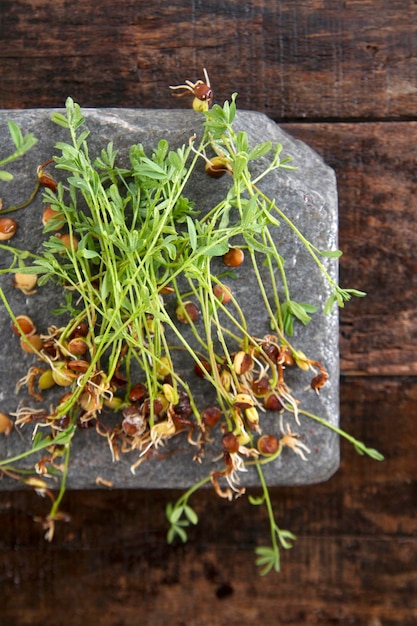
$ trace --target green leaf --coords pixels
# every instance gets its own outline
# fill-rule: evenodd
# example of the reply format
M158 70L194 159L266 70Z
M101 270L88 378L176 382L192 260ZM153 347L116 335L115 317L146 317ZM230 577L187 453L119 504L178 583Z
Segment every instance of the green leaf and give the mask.
M198 517L194 510L188 505L184 505L184 512L188 520L195 526L198 522Z
M197 246L197 236L196 229L194 223L194 222L190 216L186 216L187 225L189 238L190 245L193 251L195 251Z
M237 152L247 153L249 149L249 147L248 136L246 132L242 131L241 131L237 133L236 138L236 148Z
M271 547L264 546L260 546L255 549L255 553L257 556L256 561L256 565L261 567L264 566L261 570L260 573L261 576L265 576L272 569L278 572L280 571L280 564L279 551Z
M180 519L182 515L184 510L182 506L176 506L178 507L173 507L170 513L169 520L174 526Z
M248 498L249 501L252 505L257 506L261 505L264 503L265 499L265 497L263 496L256 497L249 495Z
M163 163L167 155L169 147L168 141L164 139L160 139L158 143L157 148L154 152L153 155L154 161L158 163Z
M384 459L384 457L378 450L371 448L366 447L365 451L368 456L374 459L379 461L383 461Z
M9 130L10 135L14 144L18 151L20 149L23 143L23 136L19 126L13 121L12 120L8 120L7 122Z
M155 180L164 180L167 176L165 169L147 157L143 157L141 161L140 167L139 174Z
M102 301L106 301L107 298L112 288L112 280L111 273L107 270L104 274L102 281L101 279L100 292L100 296Z
M57 112L53 112L51 116L51 121L56 124L66 129L70 128L69 127L69 123L67 118L62 114Z
M262 157L269 153L272 148L272 143L269 141L256 145L249 153L248 158L250 160L254 160Z
M324 313L326 314L330 314L337 300L337 298L336 293L333 292L328 298L326 301L324 308Z
M208 248L201 252L206 256L222 256L227 253L227 252L229 248L228 242L224 242L222 243L214 244L209 246Z
M292 300L288 300L282 304L281 309L284 322L284 329L287 334L292 335L293 331L293 320L296 319L304 325L306 325L310 322L311 318L310 314L316 312L316 307L307 303L298 303Z
M244 229L252 227L256 224L258 215L258 211L257 196L253 195L249 200L244 200L241 202L242 206L242 225Z
M353 289L347 289L343 291L345 291L351 295L355 296L356 297L366 297L367 293L359 290Z
M340 258L343 254L344 253L340 250L318 250L318 252L321 256L329 258Z
M358 454L363 455L361 456L366 455L374 459L379 461L383 461L384 460L384 456L378 451L377 450L372 448L368 448L365 444L359 441L355 440L353 443L355 449Z
M233 176L236 181L240 180L243 172L247 166L248 158L247 154L241 152L236 155L234 159L232 164L233 170Z
M13 175L10 173L4 170L0 170L0 180L7 182L13 180Z
M277 529L278 535L278 537L282 546L286 549L291 549L293 546L292 542L297 540L295 539L297 539L295 535L289 531L287 530Z
M90 250L90 249L85 248L78 251L79 255L83 257L83 258L90 259L96 258L100 256L98 252L94 250Z
M171 527L168 532L167 537L167 542L171 544L174 540L177 535L180 538L183 543L187 543L187 534L185 530L181 527L177 526L171 526Z

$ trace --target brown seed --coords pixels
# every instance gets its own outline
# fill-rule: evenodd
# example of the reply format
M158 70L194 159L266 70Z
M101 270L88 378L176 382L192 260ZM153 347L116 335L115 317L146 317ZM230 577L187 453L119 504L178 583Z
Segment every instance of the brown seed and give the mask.
M266 395L270 389L270 387L268 379L264 377L253 381L251 386L252 390L256 397L262 397Z
M200 313L198 308L195 303L191 301L187 301L181 303L176 310L177 320L185 324L189 324L191 320L191 322L195 322L198 318Z
M264 407L268 410L273 411L279 411L284 408L282 403L280 399L276 393L272 391L268 393L267 394L263 400Z
M279 353L278 362L284 365L289 367L294 365L295 362L291 351L288 347L281 347Z
M74 329L71 333L70 337L72 338L81 337L86 337L88 334L89 329L88 328L87 324L84 322L80 322Z
M233 406L237 408L243 409L247 409L254 406L254 401L252 397L247 393L239 393L234 397L233 402Z
M207 374L211 374L212 370L211 364L208 361L202 360L200 365L196 363L194 366L194 370L195 374L201 378L206 378Z
M18 226L16 221L9 217L0 217L0 241L10 240L15 234Z
M75 372L85 373L88 369L90 365L88 361L84 360L76 359L78 360L71 360L67 362L67 367L71 370Z
M123 409L123 415L122 428L125 433L129 436L137 436L142 434L146 429L146 420L136 405L129 405Z
M19 335L23 334L26 336L30 336L36 333L36 327L30 317L25 315L21 315L16 317L17 325L13 323L12 328L14 334Z
M226 304L231 300L232 296L232 290L228 286L221 284L216 284L213 288L213 292L216 297L224 304Z
M266 356L274 363L276 363L280 353L279 346L272 343L264 343L266 344L262 344L262 349Z
M328 379L328 375L327 373L323 371L312 378L311 383L311 388L318 393L320 389L324 386Z
M43 345L43 341L39 334L33 334L28 336L26 334L25 338L22 337L20 341L21 347L24 352L32 354L38 352L42 349Z
M242 375L248 372L252 369L253 365L253 360L251 356L243 351L240 351L235 354L233 362L233 368L237 375Z
M238 267L243 263L244 259L244 253L242 249L238 248L230 248L228 252L224 255L223 260L224 264L229 267Z
M53 191L56 191L57 187L57 183L55 179L47 172L43 169L48 165L54 161L50 160L45 163L39 166L37 170L38 179L41 184L45 187L49 188Z
M55 226L56 230L60 230L64 226L66 221L64 216L61 212L54 209L48 204L43 211L42 220L43 225L46 226L51 219L56 218L60 218L55 220Z
M0 413L0 434L4 434L5 436L9 435L13 428L13 421L6 415L2 413Z
M203 423L207 428L211 428L215 426L219 421L221 417L221 412L219 408L215 407L207 407L201 414L201 419Z
M140 402L147 394L147 389L145 385L141 383L138 383L131 388L129 395L129 400L132 402Z
M186 418L191 416L193 412L188 394L180 389L178 393L179 399L178 403L174 407L175 413L179 416Z
M234 433L230 432L223 435L222 442L223 447L226 451L230 453L234 453L238 452L239 448L239 443L238 439Z
M13 286L18 289L19 289L26 295L31 295L35 293L35 288L37 283L38 277L36 274L27 274L19 272L16 272L13 278Z
M275 454L278 450L279 446L279 442L277 438L272 435L262 435L259 439L257 443L257 447L259 452L264 455L270 455Z
M155 415L159 414L164 408L163 402L158 398L154 398L152 401L153 411ZM142 408L143 414L146 415L150 415L151 411L151 401L148 397L144 402Z
M87 353L89 347L87 342L84 338L80 337L75 337L69 341L67 347L70 353L75 356L81 356Z
M62 234L58 233L57 232L56 237L60 239L66 249L69 250L77 251L79 242L77 238L74 236L68 233L66 234Z

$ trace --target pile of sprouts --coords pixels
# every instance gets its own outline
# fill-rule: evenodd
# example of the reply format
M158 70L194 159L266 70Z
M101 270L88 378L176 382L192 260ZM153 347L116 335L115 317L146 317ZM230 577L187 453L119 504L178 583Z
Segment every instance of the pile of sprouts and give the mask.
M292 301L287 288L283 299L278 278L286 285L284 262L271 230L289 218L259 187L258 182L269 173L280 168L291 169L290 158L281 158L282 146L266 142L250 147L247 133L235 131L236 93L222 106L212 105L213 93L206 71L202 80L172 87L174 95L192 95L194 110L201 112L204 130L201 141L194 137L174 151L163 138L148 155L141 144L131 145L128 167L119 166L117 149L110 143L93 159L89 151L89 133L80 106L68 97L65 112L53 112L52 121L67 130L69 141L56 144L58 154L38 168L35 189L26 206L41 188L45 205L42 219L45 239L40 253L20 250L9 244L18 223L7 214L24 208L24 204L0 209L0 244L14 260L2 273L12 274L15 287L30 296L50 282L63 288L69 321L63 326L52 324L42 333L26 313L13 311L2 289L0 297L22 349L33 355L33 363L18 383L18 392L25 388L33 402L19 404L14 415L0 414L0 431L5 437L22 428L33 428L30 448L12 458L0 458L0 474L22 482L51 499L50 512L41 520L48 540L52 540L56 522L68 518L61 509L74 441L79 430L92 426L107 445L115 462L126 452L133 456L131 472L139 472L173 437L184 437L193 450L192 463L202 462L209 442L216 441L216 467L167 507L168 541L187 540L187 527L197 522L197 515L188 500L195 491L210 482L220 497L232 500L246 493L240 479L249 466L256 467L263 496L249 499L255 504L265 504L270 519L271 543L256 550L261 573L280 569L280 547L290 548L295 536L277 525L262 468L277 459L285 448L307 461L310 450L299 433L302 409L287 383L286 372L295 367L308 376L312 393L319 393L329 380L325 365L293 346L290 340L294 322L308 323L314 307ZM255 276L271 330L256 337L240 303L232 272L244 262ZM186 186L196 166L203 159L207 176L229 178L226 197L202 215L186 195ZM320 257L339 258L339 250L321 251L305 240L295 228L331 288L324 312L363 292L341 288L325 269ZM24 137L15 123L8 123L17 152L0 162L1 166L21 155L36 143L31 134ZM359 452L380 459L381 455L316 415L309 416L348 438ZM211 389L210 402L203 407L193 392L193 376L203 378ZM183 375L172 355L180 348L193 362L193 375ZM266 171L254 178L251 173L251 162L268 156ZM276 414L277 432L264 430L264 415ZM48 389L62 387L62 394L57 402L48 404ZM65 174L65 181L57 183L52 168ZM214 271L215 259L223 261L224 273ZM261 268L267 271L271 285L266 285ZM9 180L8 172L2 172L2 180ZM113 417L103 420L105 410Z

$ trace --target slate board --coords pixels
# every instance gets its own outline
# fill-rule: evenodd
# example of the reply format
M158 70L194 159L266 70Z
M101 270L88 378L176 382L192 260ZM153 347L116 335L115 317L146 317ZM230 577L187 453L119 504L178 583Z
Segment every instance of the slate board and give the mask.
M283 143L283 156L291 156L298 169L292 172L281 170L268 175L262 182L262 188L295 223L305 236L320 249L337 248L338 212L335 174L314 151L300 141L293 139L263 114L238 110L235 127L248 133L251 144L268 140ZM186 443L186 435L180 434L160 449L164 460L148 459L133 476L129 468L137 459L136 453L124 454L119 462L113 462L105 440L91 430L79 430L76 435L67 485L69 489L95 489L97 475L112 482L115 488L186 488L215 468L209 448L202 466L192 461L194 451ZM202 135L201 115L188 110L144 110L103 108L83 110L91 134L89 140L91 155L96 155L110 140L119 149L122 161L133 143L142 143L149 151L164 137L172 148L179 147L193 134ZM291 342L309 356L322 362L329 373L329 381L318 396L308 386L312 374L298 370L288 372L288 382L303 408L322 417L337 426L339 422L339 382L338 315L336 309L330 316L318 312L307 327L297 326ZM37 166L58 152L53 148L57 141L68 140L66 131L50 122L51 110L38 109L21 111L0 110L0 155L10 154L12 147L6 124L7 119L17 122L24 133L31 132L40 140L31 151L7 168L16 176L13 182L0 183L0 194L6 207L20 202L30 194ZM306 463L287 448L275 462L263 467L269 485L299 485L325 481L336 471L339 463L339 439L334 432L301 416L301 426L297 427L290 415L286 420L301 434L301 440L312 450ZM284 257L292 295L295 300L312 303L321 310L330 291L316 266L290 229L283 224L275 233ZM33 362L33 357L21 354L18 342L10 332L10 320L4 306L0 303L0 328L4 339L0 359L0 410L5 413L14 412L20 402L34 403L23 390L17 397L14 391L16 382ZM47 285L28 298L12 287L10 275L2 275L0 281L15 314L29 314L41 331L60 320L51 319L49 311L61 305L62 295L56 287ZM29 208L14 215L19 224L18 233L9 243L15 247L38 251L44 238L41 221L43 203L40 193ZM207 178L202 162L186 190L201 211L215 205L231 182L225 177L217 181ZM244 266L239 269L234 291L239 301L247 303L255 328L250 329L259 336L270 331L262 302L253 296L254 278ZM0 437L0 459L10 457L24 449L31 436L31 426ZM212 403L213 395L207 382L193 377L192 388L202 407ZM258 485L258 473L252 468L241 474L241 486ZM264 431L278 433L278 415L268 415ZM332 278L338 275L338 261L322 259ZM15 482L4 477L0 482L0 490L18 488ZM0 269L8 266L11 259L4 251L0 251ZM192 364L184 361L180 365L191 375ZM254 163L254 173L262 166Z

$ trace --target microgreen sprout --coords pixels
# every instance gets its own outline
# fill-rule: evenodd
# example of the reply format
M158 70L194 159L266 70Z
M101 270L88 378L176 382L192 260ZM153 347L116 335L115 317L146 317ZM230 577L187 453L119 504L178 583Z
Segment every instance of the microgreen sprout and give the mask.
M32 133L25 134L24 136L19 126L13 120L8 120L8 130L15 149L11 154L6 157L0 159L0 181L13 181L13 175L2 167L18 159L26 154L37 142L37 140ZM32 202L39 188L39 181L36 181L35 189L27 200L20 204L4 208L0 197L0 214L3 215L26 207Z
M0 471L51 497L51 510L42 522L50 541L57 521L68 518L59 510L65 491L73 442L80 427L93 426L109 447L114 461L127 452L134 456L133 473L170 439L182 433L194 451L194 462L201 462L213 433L217 432L219 464L165 510L169 521L168 542L187 539L187 528L199 520L188 499L200 488L211 483L219 497L231 500L246 493L240 481L250 466L256 466L263 493L261 499L249 498L253 504L264 504L269 518L272 546L259 546L256 552L262 575L280 568L280 548L289 549L296 537L276 524L263 467L277 459L285 447L306 462L310 451L300 437L300 415L306 416L348 438L359 452L380 460L382 456L319 417L304 411L291 391L284 373L297 365L302 373L312 371L311 388L318 393L329 379L325 366L290 343L294 323L308 324L316 307L292 300L285 267L271 230L286 222L314 260L329 286L332 294L324 309L328 310L363 292L340 288L321 262L320 256L339 257L340 251L320 252L258 186L264 176L280 168L291 170L290 159L281 157L283 147L266 142L251 147L246 132L235 132L236 94L222 106L210 106L213 94L206 71L204 80L172 87L194 96L194 108L202 112L204 131L202 139L193 138L174 151L163 138L149 155L140 143L130 147L128 167L118 166L118 151L110 142L95 159L90 156L89 135L80 106L68 97L65 114L56 111L51 120L68 131L69 139L56 144L58 155L38 168L37 177L44 190L45 211L42 220L46 239L39 254L5 246L14 259L7 271L17 274L28 296L50 282L64 289L64 298L56 312L68 314L69 321L62 327L51 326L39 333L29 318L15 315L1 289L0 296L24 348L36 354L37 362L19 382L19 389L26 387L35 401L43 398L52 386L62 387L64 394L56 404L43 409L20 405L15 414L15 428L35 425L31 448L12 458L0 460ZM252 269L270 325L270 333L256 337L232 284L233 270L244 262ZM202 159L210 176L228 175L230 184L226 196L206 213L199 214L186 194L187 182ZM193 390L192 379L177 367L175 357L177 350L190 356L195 372L212 387L215 402L201 407ZM263 416L272 410L279 414L280 433L263 432ZM269 156L264 172L253 178L250 162ZM65 183L56 183L53 174L44 169L52 165L66 175ZM105 410L114 412L117 423L110 426L101 418ZM215 272L215 257L223 258L225 272ZM60 481L57 497L49 487L49 481ZM34 457L34 472L21 462ZM36 276L36 281L23 283L22 276ZM11 434L6 415L3 431ZM270 279L265 283L264 267Z

